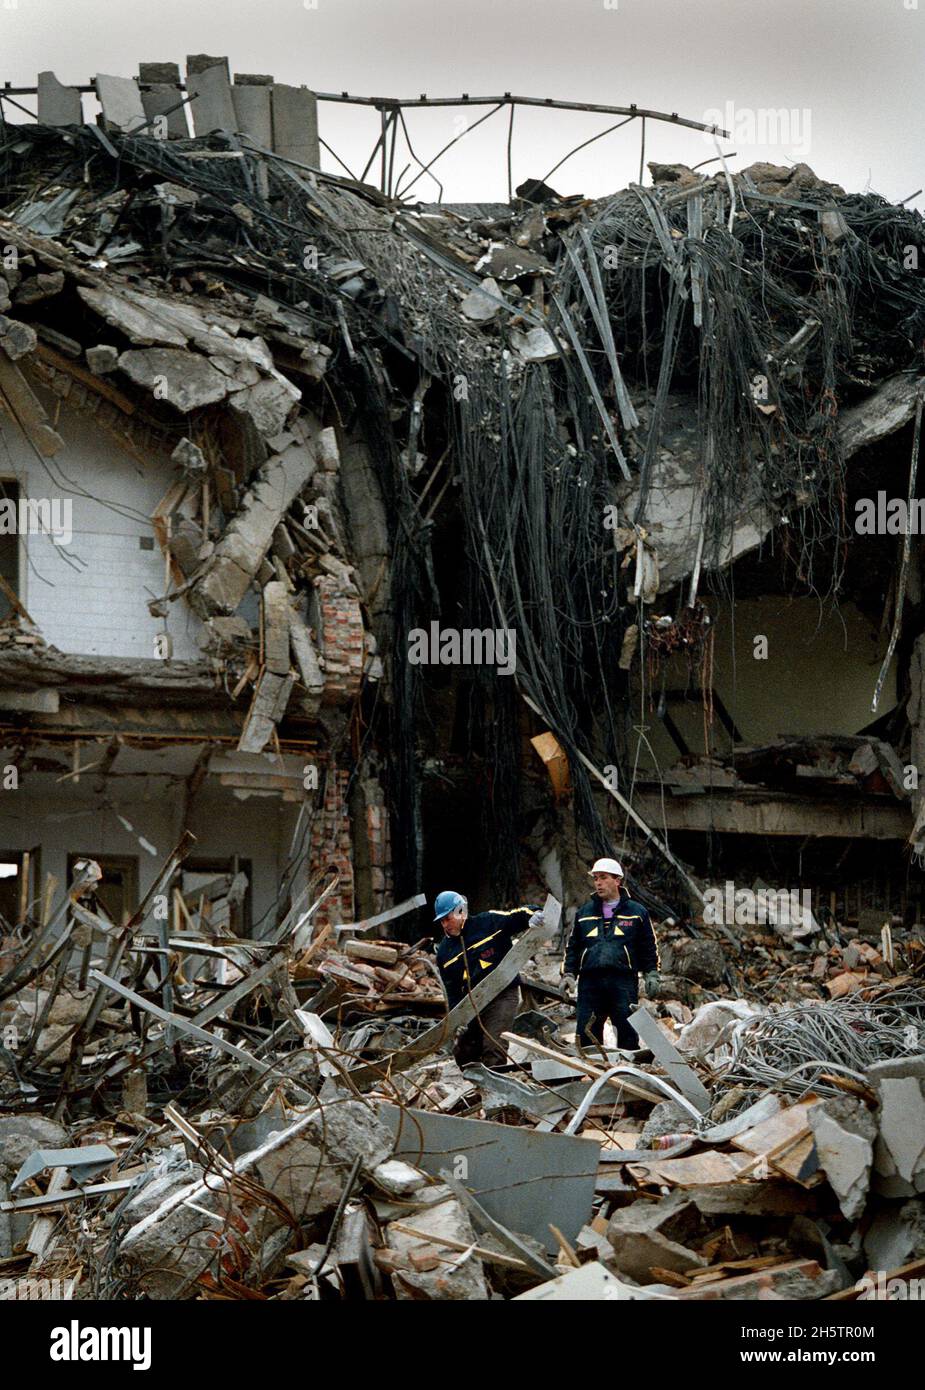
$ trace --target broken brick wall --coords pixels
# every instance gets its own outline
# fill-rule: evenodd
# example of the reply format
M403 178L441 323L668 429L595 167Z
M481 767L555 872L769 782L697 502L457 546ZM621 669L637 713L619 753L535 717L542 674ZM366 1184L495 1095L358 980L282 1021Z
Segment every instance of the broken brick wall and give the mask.
M340 704L354 699L359 692L363 670L365 653L363 616L356 596L344 593L336 580L330 577L321 577L317 583L321 622L325 675L324 704Z
M327 770L324 781L324 798L312 824L309 862L313 874L322 874L325 881L329 866L337 871L339 878L337 886L320 907L314 919L317 926L348 923L354 920L354 876L353 847L348 800L349 769L337 767L332 761Z

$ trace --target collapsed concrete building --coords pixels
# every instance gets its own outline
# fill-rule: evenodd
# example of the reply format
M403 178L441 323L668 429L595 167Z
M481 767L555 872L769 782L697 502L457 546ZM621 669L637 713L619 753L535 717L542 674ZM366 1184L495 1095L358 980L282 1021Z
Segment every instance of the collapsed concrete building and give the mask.
M45 881L92 851L130 909L183 828L197 835L196 874L248 875L241 924L279 918L310 877L336 864L340 883L324 909L340 921L381 909L387 899L461 880L474 898L516 898L529 885L561 891L585 853L619 843L663 901L684 912L697 901L607 792L619 792L696 873L809 887L815 906L854 920L867 910L916 920L921 885L907 848L920 800L908 774L922 739L916 543L901 565L894 534L855 534L857 498L906 495L921 346L920 218L870 195L850 197L809 172L758 166L731 181L655 165L655 183L597 203L525 185L515 203L469 209L389 202L376 189L317 171L317 136L278 152L250 109L273 113L277 91L202 59L189 62L189 89L218 84L193 140L171 114L164 140L150 123L179 88L179 72L145 64L141 82L100 78L101 125L63 124L74 108L46 73L38 113L59 124L7 127L4 161L3 433L7 498L66 500L72 519L67 545L46 526L4 542L8 616L1 662L7 766L20 786L5 838L8 898L36 903ZM439 653L442 630L516 638L511 669L487 651ZM896 613L895 649L872 717L871 697ZM434 649L415 665L411 641L432 632ZM546 768L526 740L548 734ZM878 841L876 874L856 845ZM603 790L577 755L610 772Z
M161 956L189 931L204 948L186 973L133 982L170 1017L176 993L232 939L276 949L295 927L299 953L452 885L478 903L583 899L588 857L617 851L654 916L677 925L678 998L691 980L740 992L751 965L727 929L718 964L694 966L709 883L797 888L810 896L798 933L823 952L839 929L879 942L885 924L921 970L924 724L921 545L895 526L854 524L889 501L915 502L921 407L925 233L920 215L821 181L806 165L703 176L681 166L651 166L652 181L594 202L529 180L510 203L469 206L402 202L363 182L321 171L311 95L198 59L187 71L196 134L186 127L178 70L146 64L139 80L97 78L101 122L82 124L79 95L42 74L38 123L0 126L0 476L5 533L0 536L0 901L13 996L69 911L83 953L81 991L93 966L114 979L123 960L111 928L134 928L157 899ZM365 957L387 1011L407 988L426 1012L440 1006L422 960L389 975L430 927L427 913L395 923L396 942ZM62 1117L79 1088L83 1052L44 1032L53 1008L33 999L31 1051L65 1069L48 1085ZM354 961L332 965L312 1009L365 978ZM801 993L824 999L826 964ZM917 1192L914 1163L893 1196Z

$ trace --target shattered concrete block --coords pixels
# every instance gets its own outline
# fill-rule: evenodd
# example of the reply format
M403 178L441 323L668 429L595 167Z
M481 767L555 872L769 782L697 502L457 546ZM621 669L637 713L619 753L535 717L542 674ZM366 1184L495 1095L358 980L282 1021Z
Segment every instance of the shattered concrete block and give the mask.
M14 361L33 352L37 344L37 336L35 330L29 325L0 315L0 344L7 357Z
M669 1099L654 1105L640 1133L638 1147L643 1148L651 1147L654 1140L670 1134L690 1132L692 1121L690 1113Z
M608 1224L607 1237L614 1251L614 1259L619 1271L644 1284L655 1282L651 1267L659 1267L680 1273L706 1266L708 1261L694 1251L685 1247L679 1240L695 1234L700 1224L698 1211L685 1195L675 1193L657 1203L637 1201L615 1213Z
M230 398L230 404L233 409L249 416L263 437L271 437L282 431L301 397L299 389L278 379L262 379L235 392Z
M702 1057L711 1051L726 1025L735 1020L744 1020L765 1012L764 1008L744 1000L733 999L708 1001L697 1009L692 1020L682 1028L676 1040L679 1051Z
M37 120L40 125L58 126L79 125L83 122L81 95L77 89L63 85L51 70L38 73L37 86Z
M85 356L89 369L97 375L104 375L114 371L118 367L119 349L112 345L100 344L85 349Z
M737 1181L687 1188L684 1195L704 1218L723 1217L760 1218L784 1217L813 1212L817 1209L818 1201L814 1192L783 1180L770 1179L756 1182Z
M811 1109L808 1118L820 1164L830 1185L838 1198L843 1215L849 1220L856 1220L862 1213L866 1203L873 1157L873 1147L877 1134L877 1126L866 1105L859 1099L841 1097L826 1100Z
M102 74L97 74L93 81L102 108L105 124L129 134L147 121L137 83L132 79Z
M485 277L478 288L471 290L460 303L460 311L464 316L472 321L481 323L488 322L495 318L504 306L504 296L497 282L492 277Z
M288 1207L297 1220L302 1221L335 1209L342 1195L346 1172L345 1166L332 1164L325 1153L303 1135L296 1135L288 1143L258 1159L254 1170L260 1182Z
M361 1172L370 1175L393 1154L394 1140L391 1130L381 1122L376 1113L365 1102L338 1100L323 1107L319 1115L310 1122L308 1131L327 1157L351 1165L357 1156L361 1155Z
M210 360L213 366L229 379L229 391L239 390L245 387L256 385L261 379L261 374L253 362L236 360L230 357L216 354L211 356Z
M15 301L18 305L28 305L56 295L64 288L65 276L61 270L47 273L41 273L24 278L20 283L14 295Z
M890 1204L877 1212L864 1237L864 1250L871 1269L886 1272L925 1257L925 1204L919 1199L904 1201L901 1205Z
M458 1264L461 1249L476 1243L476 1237L467 1213L455 1197L448 1195L445 1199L413 1214L401 1224L411 1225L424 1236L444 1237L456 1243L455 1248L430 1243L418 1236L412 1236L395 1229L394 1222L386 1228L386 1238L389 1249L408 1258L408 1267L394 1272L392 1277L397 1297L402 1300L421 1296L437 1300L487 1300L488 1292L481 1261L473 1256ZM426 1250L438 1258L433 1269L414 1269L410 1256Z
M879 1062L868 1068L866 1074L868 1082L877 1095L880 1105L877 1121L879 1132L875 1147L874 1164L875 1174L874 1187L885 1196L910 1196L925 1189L925 1054L904 1059Z
M559 354L555 339L544 327L536 326L525 333L514 329L511 333L511 344L525 362L541 362L555 359Z
M17 1115L0 1117L0 1175L11 1180L35 1150L65 1148L70 1146L71 1140L63 1126L39 1114L25 1113Z
M167 348L131 349L119 355L119 367L131 380L150 391L159 399L165 400L183 413L223 399L228 391L228 380L214 368L209 360L198 354Z
M726 961L724 953L718 942L705 939L681 941L675 948L674 973L685 977L697 983L710 986L722 983L725 977Z
M207 563L204 575L189 591L188 602L201 617L233 614L239 605L270 546L279 521L300 491L311 479L316 467L314 449L302 443L295 443L268 461L259 472Z
M431 1182L428 1175L403 1160L389 1159L375 1166L371 1173L371 1180L383 1191L395 1197L402 1197L410 1195Z
M205 477L208 467L207 461L200 447L188 438L183 437L171 453L171 460L181 468L186 476L192 480L200 480Z

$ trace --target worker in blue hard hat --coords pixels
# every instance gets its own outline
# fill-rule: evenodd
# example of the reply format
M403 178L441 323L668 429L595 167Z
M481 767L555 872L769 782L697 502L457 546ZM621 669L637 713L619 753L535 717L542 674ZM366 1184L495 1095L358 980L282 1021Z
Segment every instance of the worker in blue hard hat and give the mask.
M504 911L486 911L470 917L466 898L455 891L440 892L435 901L435 922L442 926L443 936L436 947L436 958L451 1010L478 984L494 970L512 947L514 935L540 920L541 914L535 907L527 906ZM454 1046L454 1055L460 1067L481 1060L488 1066L501 1066L508 1060L502 1034L511 1030L520 1003L519 978L515 978L461 1031Z

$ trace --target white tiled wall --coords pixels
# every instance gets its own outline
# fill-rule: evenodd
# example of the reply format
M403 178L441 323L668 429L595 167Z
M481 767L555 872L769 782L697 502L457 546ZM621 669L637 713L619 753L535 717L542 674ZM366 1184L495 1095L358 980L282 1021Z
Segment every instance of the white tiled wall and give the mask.
M30 535L20 544L21 599L47 642L66 653L155 658L154 638L165 626L148 614L148 601L165 593L165 560L156 539L152 550L141 549L140 538L154 536L148 518L174 479L173 465L166 459L151 460L144 468L87 418L64 409L54 424L66 447L43 465L15 425L0 415L0 477L16 477L23 496L71 500L73 537L68 546L58 546L48 535ZM175 659L194 660L200 657L201 624L181 599L170 605L167 621Z

